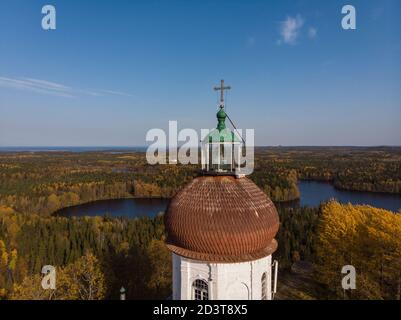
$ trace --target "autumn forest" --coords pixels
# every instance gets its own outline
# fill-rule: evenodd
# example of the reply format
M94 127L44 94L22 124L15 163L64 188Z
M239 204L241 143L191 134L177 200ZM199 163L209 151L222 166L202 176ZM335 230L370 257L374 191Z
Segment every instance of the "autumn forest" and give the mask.
M161 214L154 218L60 217L54 215L58 209L98 200L128 198L170 197L198 174L198 166L166 165L152 166L147 164L144 152L0 152L0 299L119 299L119 289L124 285L128 299L167 299L171 293L171 271L170 254L163 244L165 233ZM317 207L287 207L286 202L300 198L297 182L301 180L328 181L338 189L401 194L401 147L365 148L316 147L290 148L256 148L256 168L250 177L275 203L280 215L279 247L275 255L280 265L280 273L290 274L295 263L306 261L312 265L316 283L312 291L304 292L298 298L310 299L401 299L401 218L399 214L367 206L356 206L330 201ZM357 290L345 295L341 287L341 266L352 263L360 272ZM59 284L55 291L43 291L40 286L42 265L57 265Z

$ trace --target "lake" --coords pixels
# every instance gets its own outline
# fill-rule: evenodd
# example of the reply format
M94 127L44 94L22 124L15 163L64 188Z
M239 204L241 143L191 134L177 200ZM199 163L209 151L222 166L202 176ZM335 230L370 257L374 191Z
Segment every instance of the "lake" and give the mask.
M298 185L301 193L301 198L299 201L291 202L291 205L312 206L317 206L323 202L335 197L340 203L365 204L397 212L401 207L401 195L363 192L349 191L339 190L329 183L312 181L300 181ZM164 212L169 202L169 199L149 198L131 198L129 199L102 200L62 209L57 212L56 215L68 217L71 216L94 216L129 217L131 218L145 216L154 217L161 212Z
M300 181L298 185L301 194L300 205L303 206L318 206L320 203L328 200L334 198L342 203L364 204L397 212L401 209L401 194L376 193L355 191L349 191L336 189L333 185L327 182L305 181Z
M154 217L161 212L164 212L169 202L169 199L155 198L131 198L127 199L101 200L80 205L64 208L55 213L56 215L65 217L74 216L100 216L123 217L130 217L130 218L146 216L150 217Z

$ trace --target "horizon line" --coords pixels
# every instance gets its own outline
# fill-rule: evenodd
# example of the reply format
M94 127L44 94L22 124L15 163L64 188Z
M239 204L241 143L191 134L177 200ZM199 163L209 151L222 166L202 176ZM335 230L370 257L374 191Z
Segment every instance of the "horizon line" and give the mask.
M11 148L146 148L150 145L0 145L0 149ZM401 145L382 144L378 145L316 145L310 144L312 145L255 145L254 148L269 147L328 147L366 147L370 148L389 147L401 147ZM197 146L191 146L192 149Z

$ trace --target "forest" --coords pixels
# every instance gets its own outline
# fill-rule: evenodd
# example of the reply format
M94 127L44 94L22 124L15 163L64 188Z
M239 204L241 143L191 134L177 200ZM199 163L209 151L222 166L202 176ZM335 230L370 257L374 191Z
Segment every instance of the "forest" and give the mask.
M123 286L128 290L130 299L167 298L170 292L171 282L171 272L169 263L159 263L169 259L170 255L163 243L164 235L164 227L162 217L134 219L110 219L101 217L79 218L45 217L33 214L28 215L17 213L9 208L0 207L0 292L3 298L22 299L30 299L43 292L40 285L42 265L47 264L61 268L57 274L74 273L88 271L90 275L98 278L96 282L102 288L97 296L93 296L92 299L117 299L119 295L119 290ZM84 296L69 296L71 289L75 284L74 277L62 277L64 281L62 292L57 292L53 298L64 299L84 299ZM83 287L87 287L90 283L82 283ZM89 270L81 267L86 264Z
M165 235L162 216L135 219L96 217L47 217L17 213L10 208L0 207L0 298L7 299L118 299L121 286L126 289L128 299L165 299L171 296L171 256L164 244ZM302 260L313 264L316 277L322 288L316 288L315 299L401 299L401 216L388 211L367 206L342 205L332 201L317 208L286 208L278 206L281 226L277 238L279 246L273 257L279 261L280 273L290 272L292 264ZM58 286L55 291L43 291L40 286L41 276L40 272L44 262L57 267ZM358 287L344 295L341 285L341 267L352 263L358 272Z
M45 217L34 214L20 214L10 208L0 207L0 297L15 299L31 299L38 297L53 299L83 299L83 296L70 296L68 292L73 291L74 282L62 275L63 283L62 289L51 296L46 296L40 286L40 273L44 263L59 267L61 274L65 275L67 269L69 273L78 273L83 270L80 266L89 259L91 271L95 270L103 293L91 298L105 299L118 299L119 289L123 286L127 291L128 299L166 299L171 293L171 256L163 242L165 236L162 215L152 219L145 217L136 219L97 217ZM318 209L284 208L279 207L280 217L283 226L278 235L280 245L277 255L283 268L289 267L294 259L311 259L313 252L312 241L318 214Z
M171 270L170 255L163 243L165 237L162 216L153 218L59 217L53 214L62 208L96 200L135 197L160 197L169 198L180 188L199 174L197 166L166 165L152 166L147 164L144 152L118 152L19 152L0 153L0 299L118 299L121 286L127 289L127 299L166 299L171 293ZM324 292L317 293L317 298L400 299L400 263L401 239L400 216L380 209L329 202L316 208L286 206L286 201L299 199L298 180L319 180L330 181L338 188L376 192L401 193L401 148L300 148L256 148L255 170L250 177L276 204L280 218L280 229L277 237L280 244L274 258L279 260L281 272L291 272L291 267L300 260L312 263ZM352 263L362 271L360 289L345 297L340 285L338 266ZM56 265L60 284L55 292L47 293L40 289L41 269L44 264Z
M159 197L170 198L177 190L199 174L198 167L193 165L147 165L145 154L140 152L86 152L78 153L56 152L0 153L0 205L10 207L19 212L49 215L62 208L91 201L131 197ZM340 148L306 147L300 148L271 147L267 148L257 148L255 152L255 170L250 177L274 202L284 202L298 199L300 195L297 186L297 180L322 180L332 182L337 188L376 192L401 193L401 148Z
M288 177L290 171L296 172L298 180L306 180L325 181L332 182L337 188L346 190L376 192L395 193L401 193L401 147L355 147L277 147L275 148L260 148L255 151L256 157L256 164L266 172L280 172Z
M321 298L338 299L376 299L401 300L401 215L384 210L366 206L343 205L333 201L328 203L321 208L321 216L318 222L315 243L315 259L316 271L319 280L327 289ZM344 275L338 272L344 265L351 265L355 267L357 278L357 285L355 290L344 291L339 283Z

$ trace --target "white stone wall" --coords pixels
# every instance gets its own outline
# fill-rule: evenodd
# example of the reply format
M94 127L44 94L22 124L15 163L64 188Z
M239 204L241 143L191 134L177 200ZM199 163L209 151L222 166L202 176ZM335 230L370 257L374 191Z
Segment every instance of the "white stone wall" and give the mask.
M207 282L209 286L209 300L261 300L262 294L261 280L264 272L267 274L267 298L271 300L272 278L272 260L270 255L261 259L248 262L234 263L211 263L194 260L182 257L173 253L173 300L193 300L193 294L192 283L197 279L201 279Z

